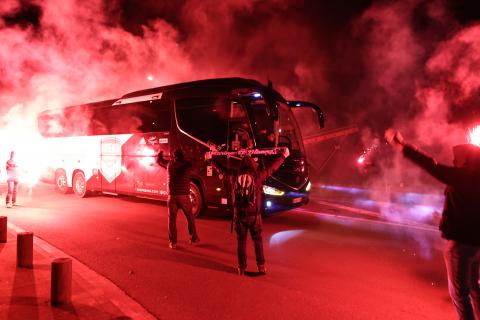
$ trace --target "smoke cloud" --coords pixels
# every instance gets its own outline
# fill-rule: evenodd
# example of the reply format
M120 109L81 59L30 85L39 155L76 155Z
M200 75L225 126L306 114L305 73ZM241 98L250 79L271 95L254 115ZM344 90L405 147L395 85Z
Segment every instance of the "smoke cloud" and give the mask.
M356 183L364 178L353 179L356 159L362 150L382 143L381 135L389 125L400 129L406 138L438 156L440 160L451 161L450 145L466 142L467 127L479 120L478 101L480 82L480 26L474 21L479 17L467 16L457 1L358 1L348 6L310 0L298 1L281 0L181 1L25 0L3 0L0 4L0 110L2 133L0 157L7 155L10 148L30 148L37 130L35 120L37 113L44 109L114 98L133 90L205 78L236 76L252 78L265 82L268 78L287 99L312 101L321 105L327 116L327 129L352 125L358 125L362 134L313 146L308 150L311 163L322 167L322 173L339 182ZM379 160L378 179L372 182L371 187L409 183L414 186L440 187L400 159ZM311 129L312 125L303 120L302 127ZM323 165L328 157L335 160Z

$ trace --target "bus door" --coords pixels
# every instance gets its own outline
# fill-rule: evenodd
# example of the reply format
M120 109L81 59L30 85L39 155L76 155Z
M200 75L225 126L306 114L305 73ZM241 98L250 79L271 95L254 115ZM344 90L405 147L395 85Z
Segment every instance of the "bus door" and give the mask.
M136 112L136 116L141 122L140 126L133 142L129 147L131 157L124 160L129 162L133 171L133 178L128 180L129 188L133 188L133 192L137 195L146 197L157 198L164 200L167 198L167 175L166 170L157 164L157 155L161 150L167 159L170 152L170 136L171 120L170 103L169 99L163 99L144 101L139 103L139 108Z
M230 107L230 112L228 124L228 151L236 151L242 149L254 149L254 136L253 136L246 110L242 104L233 100Z

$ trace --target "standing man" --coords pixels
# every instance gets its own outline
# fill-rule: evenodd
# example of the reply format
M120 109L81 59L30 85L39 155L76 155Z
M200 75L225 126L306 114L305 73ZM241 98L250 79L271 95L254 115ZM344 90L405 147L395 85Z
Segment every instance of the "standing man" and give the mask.
M19 169L15 161L15 152L11 150L10 159L6 162L7 184L6 207L10 208L16 204L16 198L18 190L19 184Z
M447 272L449 293L459 318L469 320L480 319L480 289L479 284L480 246L480 148L472 144L457 145L453 147L454 159L454 166L449 166L437 163L433 158L422 153L412 146L407 144L399 133L391 128L385 132L385 137L388 143L402 150L403 155L425 170L434 177L447 185L445 191L445 200L440 227L441 234L447 241L444 253L444 258Z
M289 148L284 148L283 153L267 167L259 166L251 157L247 155L242 158L240 166L238 170L229 169L212 159L211 155L208 151L205 155L206 160L212 160L212 164L227 180L231 194L228 197L233 201L235 229L237 236L237 246L238 266L237 270L239 275L244 275L247 266L246 243L248 232L250 234L254 244L257 266L259 274L266 274L265 260L263 248L262 229L262 191L265 180L275 172L289 155Z
M176 219L178 209L182 209L183 212L187 220L190 237L190 244L198 243L200 240L197 234L194 218L192 214L192 206L189 194L190 192L190 171L192 166L191 162L184 159L184 152L180 149L176 149L173 154L173 159L169 161L163 158L163 150L158 155L157 163L161 166L167 169L168 195L168 223L169 245L170 249L176 249L177 237Z

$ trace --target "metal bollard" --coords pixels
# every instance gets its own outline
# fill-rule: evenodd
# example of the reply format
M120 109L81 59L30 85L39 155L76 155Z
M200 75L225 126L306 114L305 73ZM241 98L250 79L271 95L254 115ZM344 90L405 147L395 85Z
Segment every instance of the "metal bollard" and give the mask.
M72 273L72 260L69 258L59 258L52 261L51 268L51 305L69 305L71 302Z
M25 268L33 268L33 232L22 232L17 234L17 266Z
M0 243L6 243L7 241L7 217L5 216L0 216Z

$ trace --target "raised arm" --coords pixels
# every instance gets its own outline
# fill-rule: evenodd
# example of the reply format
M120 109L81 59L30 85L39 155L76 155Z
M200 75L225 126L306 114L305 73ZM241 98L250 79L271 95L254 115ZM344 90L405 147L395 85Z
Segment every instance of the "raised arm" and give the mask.
M282 154L278 157L269 165L265 167L265 169L259 172L260 176L259 178L263 181L273 174L282 165L286 158L290 155L289 150L288 148L285 148Z
M426 171L431 175L443 183L448 185L452 185L462 181L462 171L458 168L453 167L438 163L434 158L427 155L421 152L415 148L409 145L405 145L403 148L403 153L405 157L409 159L416 164Z
M225 166L221 163L213 158L210 152L206 152L205 155L205 160L211 165L221 174L224 176L229 176L234 174L234 170L231 169Z
M388 143L402 151L403 155L410 160L426 171L431 175L443 183L450 185L455 184L463 179L462 175L463 171L461 169L445 165L439 163L433 158L423 153L416 148L406 143L400 133L392 129L388 129L385 133L385 137Z
M166 168L167 168L168 162L168 160L165 160L163 157L163 151L160 151L157 156L157 162L161 167Z

